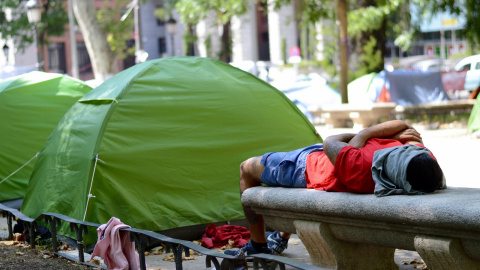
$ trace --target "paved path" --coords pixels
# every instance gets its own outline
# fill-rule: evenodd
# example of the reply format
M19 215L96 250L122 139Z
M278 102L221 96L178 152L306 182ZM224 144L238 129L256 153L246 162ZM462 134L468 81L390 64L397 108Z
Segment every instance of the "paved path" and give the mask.
M439 161L446 177L448 186L467 187L471 187L480 188L480 179L478 175L478 155L480 155L480 140L471 139L464 128L458 127L429 130L420 125L413 125L422 134L425 145L430 148ZM308 253L297 236L293 234L289 247L283 255L297 259L306 263L310 263ZM395 256L395 260L402 270L411 269L422 269L423 264L405 264L403 263L421 259L417 252L402 250L397 250ZM148 267L152 269L161 269L166 270L175 269L175 262L164 261L166 254L160 255L151 255L146 257ZM184 262L183 269L190 270L208 269L205 265L205 256L200 256L198 259ZM357 131L350 129L329 129L319 125L317 128L323 139L330 135L346 132L352 133ZM0 218L0 238L6 237L6 218ZM286 269L296 269L291 266Z

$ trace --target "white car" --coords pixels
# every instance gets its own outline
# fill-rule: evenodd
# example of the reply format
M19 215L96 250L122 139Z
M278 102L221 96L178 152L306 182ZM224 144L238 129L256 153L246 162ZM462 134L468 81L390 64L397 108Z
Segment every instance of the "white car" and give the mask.
M428 59L419 61L413 64L412 67L414 70L427 71L442 71L443 66L443 62L442 59L438 58L433 58L435 59Z
M456 65L454 69L457 71L467 70L466 74L464 88L465 90L472 91L476 89L476 88L480 86L480 53L479 55L475 55L467 57L463 59L459 62Z

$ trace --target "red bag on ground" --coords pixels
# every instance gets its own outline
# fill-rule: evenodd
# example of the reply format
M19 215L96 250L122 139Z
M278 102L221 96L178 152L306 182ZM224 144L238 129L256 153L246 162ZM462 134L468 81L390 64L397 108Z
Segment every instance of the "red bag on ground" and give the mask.
M219 248L227 245L230 239L234 241L234 247L241 247L247 243L250 238L250 233L248 229L244 227L240 226L232 225L223 225L218 227L214 224L210 224L206 229L205 233L202 237L202 241L201 246L208 248Z

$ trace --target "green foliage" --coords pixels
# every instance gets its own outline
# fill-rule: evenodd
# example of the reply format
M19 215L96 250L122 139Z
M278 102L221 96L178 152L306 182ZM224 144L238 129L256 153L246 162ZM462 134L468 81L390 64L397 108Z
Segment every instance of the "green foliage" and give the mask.
M333 60L337 57L339 49L338 48L339 33L337 27L331 27L331 25L323 24L321 30L324 37L324 48L322 53L323 55L322 66L328 74L330 74L333 78L338 76L339 72L337 68L336 62Z
M392 10L388 17L387 34L388 37L394 37L394 41L395 45L399 46L403 52L410 50L412 44L415 38L416 33L419 32L419 26L412 22L411 18L412 18L408 1L404 1L398 8L399 9Z
M301 56L308 59L308 27L301 27L300 32L300 44Z
M167 17L168 15L168 18L172 18L172 12L175 8L175 6L179 0L164 0L163 3L164 3L164 7L166 14Z
M383 63L381 52L377 48L377 41L372 35L369 40L363 47L364 52L360 57L363 63L358 69L350 73L350 78L351 80L373 72L377 72L377 67Z
M334 7L335 1L327 0L302 0L297 3L300 14L299 14L303 21L313 23L319 22L318 21L323 18L335 18L335 9ZM291 3L291 0L274 0L270 2L276 10L283 6ZM267 0L261 0L266 1Z
M282 55L282 59L284 63L287 63L287 51L286 38L284 37L282 37L281 49Z
M163 21L169 20L168 19L168 15L166 9L163 7L159 7L155 9L154 13L155 17Z
M97 14L96 12L99 27L105 31L107 35L107 41L109 42L111 51L115 52L116 56L120 59L123 59L129 55L133 54L135 50L135 47L128 48L126 42L132 38L132 30L134 27L134 21L133 16L128 16L124 21L120 21L121 13L124 7L131 1L127 0L119 0L115 2L115 7L110 7L106 6L97 10Z
M405 32L400 35L395 39L394 44L400 48L400 50L404 52L410 49L412 44L413 36L413 31L408 31L410 32Z
M369 6L369 7L352 10L348 14L348 31L349 35L355 35L361 32L366 32L379 29L383 20L389 13L388 7L384 6L377 7Z
M188 25L187 28L188 29L185 33L183 37L185 54L187 56L194 56L194 43L197 42L198 38L195 34L194 28L193 25Z
M212 45L211 36L210 34L206 37L205 41L206 53L206 57L211 57L212 55Z
M380 29L385 18L389 19L389 23L390 35L397 37L402 34L406 34L409 30L410 26L410 14L408 8L409 0L395 0L393 1L378 1L376 6L370 6L362 8L357 8L348 12L348 31L349 35L355 35L361 32L368 32Z
M314 68L323 68L323 61L311 60L302 60L298 65L298 67L303 69Z
M217 15L217 18L220 24L224 24L229 22L233 16L237 16L246 13L248 5L248 1L238 0L179 0L175 5L176 10L180 13L183 22L188 23L196 24L199 20L204 19L207 17L210 11L214 11Z
M127 0L118 0L113 8L102 8L97 11L97 17L100 27L106 31L111 50L115 52L119 58L125 58L127 55L132 54L135 48L127 48L126 41L131 39L131 33L134 25L133 16L129 16L125 21L119 21L121 10L131 1ZM0 4L3 8L0 12L0 32L2 38L11 37L15 37L15 44L18 50L22 51L34 41L34 37L33 24L28 22L25 3L27 1L15 0L0 0ZM68 25L68 14L67 9L68 1L64 0L43 0L43 5L41 22L38 23L37 27L40 44L48 43L48 36L60 36L64 34L65 26ZM5 16L5 8L12 8L12 21L8 22Z
M181 0L176 3L175 7L178 12L180 15L182 21L187 24L189 23L193 24L197 24L202 19L206 18L208 10L205 10L204 8L197 4L196 0Z
M206 18L212 14L216 14L217 24L223 27L223 35L221 39L221 50L217 59L227 62L231 53L232 45L232 41L230 33L230 21L232 17L242 15L247 12L249 2L241 0L179 0L175 5L175 7L179 13L183 22L187 24L195 25L201 20Z
M302 24L301 29L301 46L300 44L302 58L305 59L311 60L315 60L316 52L317 48L316 47L318 42L316 38L316 33L315 24L309 23L307 24Z
M170 18L172 18L172 12L175 7L175 6L178 1L179 0L164 0L162 6L156 8L154 12L155 17L156 17L161 20L166 21Z
M2 9L0 12L0 33L2 38L13 37L15 38L15 44L18 50L22 51L34 41L34 30L34 24L29 23L25 5L26 1L16 0L0 0L0 5ZM64 32L64 27L68 22L68 14L66 9L67 1L65 0L46 0L41 2L43 3L41 21L37 24L37 28L40 44L47 43L46 36L61 36ZM8 8L12 9L12 21L7 21L5 10Z
M314 60L316 60L317 59L316 54L318 41L316 38L317 33L316 29L314 25L310 25L308 48L309 55L309 59Z
M53 245L52 239L51 238L45 239L42 240L40 235L37 235L35 238L35 242L38 249L46 250L51 249L52 249Z

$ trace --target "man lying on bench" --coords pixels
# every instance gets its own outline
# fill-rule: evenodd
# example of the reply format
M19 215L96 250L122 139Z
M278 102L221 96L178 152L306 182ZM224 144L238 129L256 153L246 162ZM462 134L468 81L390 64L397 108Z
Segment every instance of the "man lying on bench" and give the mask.
M273 152L267 153L260 157L253 157L243 162L240 167L240 192L243 193L248 188L262 185L297 188L310 188L320 190L339 192L372 193L378 196L382 196L398 194L420 194L432 192L442 187L443 173L433 154L423 144L421 135L411 126L400 120L393 120L376 125L363 130L356 134L349 133L330 136L323 143L288 152ZM264 218L247 206L243 206L244 211L251 235L251 240L242 248L238 250L226 250L225 253L239 258L257 253L280 254L286 248L290 234L276 231L266 236Z

